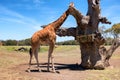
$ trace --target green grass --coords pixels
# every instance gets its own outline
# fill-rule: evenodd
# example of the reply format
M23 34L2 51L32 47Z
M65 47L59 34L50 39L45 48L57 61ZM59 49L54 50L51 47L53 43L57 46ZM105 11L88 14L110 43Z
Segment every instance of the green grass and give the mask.
M55 51L60 52L64 52L73 50L77 48L79 49L79 46L73 46L75 45L71 46L72 45L68 46L67 45L63 46L57 46L57 48L54 48ZM31 46L0 46L0 50L14 51L20 48L21 47L27 48L28 51L27 52L29 51L30 47ZM49 46L41 46L39 51L40 53L47 52L48 52L49 48Z
M57 48L55 48L55 51L58 52L67 52L78 49L79 51L79 46L73 45L65 45L63 46L57 46Z
M47 52L49 48L49 46L41 46L39 51L40 53Z
M22 47L26 48L28 50L26 51L22 51L24 52L28 52L30 48L30 46L2 46L1 45L0 50L11 51L9 52L14 51ZM44 52L48 51L48 46L41 46L40 51L40 52Z
M1 46L0 49L1 50L14 51L20 48L21 47L23 47L29 49L31 47L27 46Z

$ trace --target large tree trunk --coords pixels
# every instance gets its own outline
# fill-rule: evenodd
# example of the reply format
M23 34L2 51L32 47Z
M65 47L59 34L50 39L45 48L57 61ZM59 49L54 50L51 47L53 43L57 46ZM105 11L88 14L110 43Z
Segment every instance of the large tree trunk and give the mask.
M77 27L77 31L76 36L77 34L77 40L80 44L81 56L81 66L84 68L90 68L99 69L103 69L105 68L104 64L101 59L101 54L100 56L99 49L100 45L104 44L105 40L104 39L99 32L98 29L99 22L106 23L110 23L105 17L101 17L100 14L100 1L98 0L88 0L88 11L86 16L81 15L81 13L77 13L79 12L73 8L73 13L70 15L73 15L76 19L78 25ZM78 14L79 16L79 21L78 18Z
M85 68L91 68L100 69L104 69L104 66L102 62L101 61L101 57L99 53L99 46L101 45L97 45L95 41L90 40L89 42L88 42L87 38L85 42L81 42L84 40L82 39L81 39L81 35L80 38L78 38L82 40L79 40L78 40L80 44L81 54L81 61L82 59L81 64L81 66ZM87 33L81 34L84 35L86 37L87 35L91 35L97 32L98 32L99 17L100 13L99 1L97 0L88 0L88 9L87 16L89 16L90 20L89 18L89 23L87 24L85 32Z
M89 68L100 69L104 69L105 67L105 62L106 62L103 58L103 54L101 54L101 50L103 50L102 48L100 51L100 47L103 43L104 45L105 40L101 35L101 33L99 33L98 28L99 22L108 24L112 23L108 21L105 17L101 17L100 14L100 0L88 0L88 11L86 16L84 16L77 10L73 7L71 7L72 12L71 15L73 15L76 20L77 24L78 25L76 29L74 28L73 30L73 28L70 30L71 29L62 29L57 32L61 32L61 34L58 33L58 35L64 36L66 35L70 36L74 36L80 44L81 56L81 66L84 68ZM69 34L69 35L67 34L68 32ZM106 52L109 53L109 51ZM105 54L104 58L106 56ZM72 30L72 34L71 31Z
M87 16L89 16L90 20L89 18L89 22L86 27L86 33L83 34L88 35L96 34L94 35L94 39L92 39L92 40L88 42L88 39L87 41L83 43L80 41L78 42L80 42L81 56L82 61L81 64L82 67L87 68L102 69L104 69L105 68L104 63L101 59L101 56L99 52L100 45L104 44L105 40L104 39L99 32L98 29L99 22L106 23L110 23L105 17L101 17L100 14L100 0L88 0L88 9Z

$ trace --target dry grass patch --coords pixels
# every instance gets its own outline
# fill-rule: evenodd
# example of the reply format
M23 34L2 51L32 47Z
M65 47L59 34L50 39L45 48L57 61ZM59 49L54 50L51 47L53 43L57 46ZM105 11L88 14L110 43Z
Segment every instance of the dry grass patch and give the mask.
M80 53L79 46L57 46L54 51L55 59L55 63L60 63L65 65L57 65L63 67L63 69L59 69L60 74L55 73L55 74L48 72L35 72L27 73L26 71L28 67L29 56L28 52L21 52L15 51L12 49L19 48L19 45L18 47L12 46L2 46L4 47L0 47L0 80L119 80L120 78L120 59L120 47L114 52L112 57L110 61L110 63L113 67L106 68L105 70L73 70L69 68L71 67L64 68L64 67L67 63L68 65L71 64L73 65L77 63L78 61L80 64ZM48 46L43 46L41 47L42 51L43 52L39 52L39 59L40 63L46 63L47 61ZM46 65L41 65L43 70L47 70ZM30 47L28 46L27 48L29 49ZM35 60L32 61L35 62Z

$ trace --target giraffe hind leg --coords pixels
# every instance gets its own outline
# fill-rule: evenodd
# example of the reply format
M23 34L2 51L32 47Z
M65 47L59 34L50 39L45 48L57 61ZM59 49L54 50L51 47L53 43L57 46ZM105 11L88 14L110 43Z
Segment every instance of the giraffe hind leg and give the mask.
M37 64L38 71L41 72L41 70L39 64L38 56L39 46L36 50L35 48L34 58L35 57Z
M33 57L32 48L30 48L29 53L30 57L29 62L29 67L27 71L28 72L30 72L31 65L32 57Z

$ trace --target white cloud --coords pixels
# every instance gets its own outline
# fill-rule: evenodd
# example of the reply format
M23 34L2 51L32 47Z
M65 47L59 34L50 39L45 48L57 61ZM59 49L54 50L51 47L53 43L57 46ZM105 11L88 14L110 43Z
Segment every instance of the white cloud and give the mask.
M23 21L18 19L10 18L0 18L0 21L5 22L13 22L23 24L27 24Z
M35 20L22 15L14 11L8 9L3 6L0 6L0 11L1 9L0 14L0 22L12 22L16 23L25 24L31 26L32 26L32 28L37 29L39 29L33 26L35 26L41 24L39 23Z
M13 17L22 18L24 17L16 12L12 11L8 9L3 6L0 5L0 11L1 9L0 14Z

